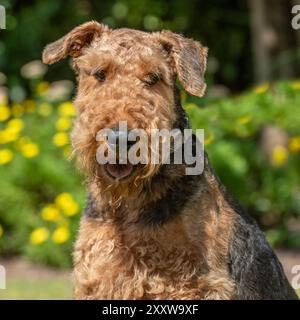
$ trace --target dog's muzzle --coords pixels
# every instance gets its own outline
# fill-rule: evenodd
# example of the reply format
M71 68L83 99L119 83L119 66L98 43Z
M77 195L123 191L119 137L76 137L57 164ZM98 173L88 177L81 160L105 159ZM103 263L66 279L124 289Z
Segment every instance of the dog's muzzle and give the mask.
M116 163L108 163L104 165L105 170L108 175L112 178L119 180L123 179L130 176L134 170L134 166L127 162L127 153L131 146L132 146L137 142L128 140L128 131L121 131L117 129L113 129L113 136L108 136L107 141L108 146L115 152L117 156Z

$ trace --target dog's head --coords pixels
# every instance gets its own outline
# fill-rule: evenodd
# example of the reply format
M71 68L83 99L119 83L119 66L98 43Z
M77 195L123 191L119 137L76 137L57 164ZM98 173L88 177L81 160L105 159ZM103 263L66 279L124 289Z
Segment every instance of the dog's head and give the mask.
M135 129L142 129L150 138L152 129L165 129L170 130L177 126L181 114L176 103L175 83L176 75L187 92L193 95L202 96L206 88L204 77L206 66L207 48L203 47L200 43L169 31L165 31L150 33L129 29L120 29L112 30L100 23L92 21L79 26L57 41L48 45L43 52L43 62L49 64L53 63L68 56L73 57L73 66L78 76L78 91L74 102L77 110L77 117L72 134L72 142L80 163L89 172L90 176L100 180L103 185L122 190L134 190L138 180L147 177L151 177L159 169L159 164L147 163L134 165L130 164L122 164L117 154L117 164L107 164L99 165L96 156L100 146L106 146L105 157L108 151L120 143L129 140L130 132ZM113 139L96 139L104 129L109 129ZM148 152L153 151L149 142ZM130 141L129 146L133 147L134 142Z

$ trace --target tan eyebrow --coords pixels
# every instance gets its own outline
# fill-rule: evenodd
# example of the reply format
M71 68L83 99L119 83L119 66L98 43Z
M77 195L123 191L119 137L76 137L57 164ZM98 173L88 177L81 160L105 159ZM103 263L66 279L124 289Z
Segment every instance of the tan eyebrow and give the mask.
M157 59L154 57L141 57L139 62L140 66L139 71L137 76L141 79L141 78L145 78L150 74L156 74L161 77L164 73L162 68L160 66L160 61L157 57Z
M85 55L81 57L76 59L76 65L82 70L88 74L92 75L94 74L98 71L102 69L106 70L111 69L115 69L117 66L117 64L111 53L103 51L104 52L99 52L98 50L94 49L88 51Z

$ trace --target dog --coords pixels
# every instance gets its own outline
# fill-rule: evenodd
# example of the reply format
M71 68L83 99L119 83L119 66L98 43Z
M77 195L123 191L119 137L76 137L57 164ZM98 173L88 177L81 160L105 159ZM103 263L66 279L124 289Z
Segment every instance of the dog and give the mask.
M117 124L125 120L130 130L138 128L149 134L152 129L183 130L189 127L189 120L180 103L179 91L176 86L177 77L185 90L191 95L202 97L206 88L204 77L208 49L198 42L170 31L163 31L150 33L126 28L112 30L104 24L93 21L79 25L62 38L46 46L43 52L43 62L49 65L70 55L78 80L78 89L74 103L78 114L71 135L73 148L81 169L87 174L88 202L80 224L80 229L74 252L74 298L79 299L298 299L285 276L281 265L258 226L244 211L223 186L214 172L205 153L203 157L204 171L197 175L186 175L187 164L164 163L136 165L118 163L114 164L99 164L96 158L98 147L107 143L96 141L97 133L104 128L112 129L118 138L128 136L128 132L120 132Z

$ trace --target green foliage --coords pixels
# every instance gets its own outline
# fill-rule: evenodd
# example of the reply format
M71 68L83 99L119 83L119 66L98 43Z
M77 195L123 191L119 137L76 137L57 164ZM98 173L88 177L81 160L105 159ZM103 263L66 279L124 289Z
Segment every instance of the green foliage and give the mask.
M231 88L236 89L242 88L249 84L252 79L252 63L251 58L248 54L249 50L249 12L246 2L237 0L186 1L178 0L167 1L139 0L120 0L108 1L91 0L79 1L75 0L61 1L57 0L45 1L34 0L29 2L13 0L5 0L1 2L6 8L7 14L7 30L0 30L0 70L9 76L9 82L10 86L24 85L23 79L19 77L20 68L27 62L41 57L41 53L45 45L61 37L77 25L92 19L103 22L113 28L122 27L127 27L150 31L155 31L163 29L168 29L202 41L204 45L208 46L213 63L209 64L209 78L214 78L214 83L224 83ZM47 80L62 79L72 79L73 75L66 64L54 65L47 76Z
M57 104L49 105L53 109L51 114L43 112L45 104L36 97L36 102L28 100L17 106L23 106L25 110L24 114L13 115L16 105L11 108L12 116L0 124L0 152L9 151L13 154L13 158L0 158L0 226L3 234L0 238L0 249L1 255L10 254L25 254L32 260L62 267L71 267L71 253L74 240L77 230L80 210L83 206L85 198L85 193L82 183L83 179L75 168L73 161L66 160L71 150L68 141L63 141L61 137L55 141L54 137L58 133L68 138L68 132L57 131L57 119L72 120L65 115L62 106L73 108L71 102L60 105L59 110ZM12 127L18 134L10 135L11 141L6 142L2 136L8 129L12 119L17 119L23 123L24 128ZM53 217L53 211L42 210L49 207L55 209ZM26 105L31 105L31 110L26 112ZM35 230L41 231L34 234Z

